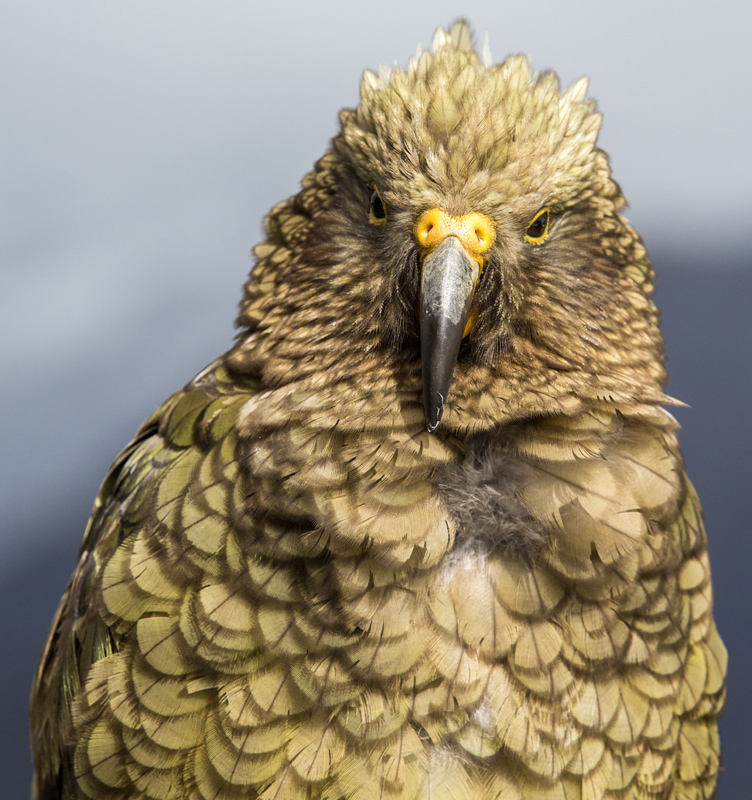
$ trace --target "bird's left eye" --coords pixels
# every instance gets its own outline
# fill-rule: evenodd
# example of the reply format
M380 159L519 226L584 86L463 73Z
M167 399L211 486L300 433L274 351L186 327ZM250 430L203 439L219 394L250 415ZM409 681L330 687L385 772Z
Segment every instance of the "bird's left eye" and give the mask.
M543 242L548 235L549 221L549 208L544 208L536 214L528 226L525 237L526 241L535 244L539 244Z
M382 224L386 222L387 214L383 200L377 188L374 187L374 189L370 199L370 221L374 224Z

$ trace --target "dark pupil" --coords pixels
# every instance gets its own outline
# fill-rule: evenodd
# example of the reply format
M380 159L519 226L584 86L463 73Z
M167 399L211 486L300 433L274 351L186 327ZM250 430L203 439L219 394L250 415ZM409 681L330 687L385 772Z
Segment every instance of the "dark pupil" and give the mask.
M546 228L546 225L548 214L544 213L531 223L528 230L531 236L536 237L542 235Z
M374 191L371 196L371 212L374 218L379 219L385 219L386 215L386 211L381 198L378 192Z

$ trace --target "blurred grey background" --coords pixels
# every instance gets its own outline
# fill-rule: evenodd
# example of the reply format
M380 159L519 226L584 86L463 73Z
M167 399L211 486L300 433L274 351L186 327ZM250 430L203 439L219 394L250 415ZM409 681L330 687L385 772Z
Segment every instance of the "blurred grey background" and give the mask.
M362 69L407 62L419 42L428 47L435 27L467 15L481 45L487 31L495 61L514 51L528 53L536 69L555 68L566 85L586 73L606 119L600 141L632 206L626 213L643 235L656 265L673 394L692 406L678 411L686 460L705 507L716 586L716 618L731 655L729 706L723 724L724 771L719 797L747 797L752 704L750 624L752 555L749 520L752 376L752 253L748 218L752 159L750 102L752 5L732 2L466 2L288 3L69 0L64 3L4 1L0 15L0 561L2 796L26 797L30 774L26 713L33 668L58 599L76 560L78 545L99 481L118 452L154 407L230 344L240 287L250 266L249 248L260 239L262 217L272 204L290 195L336 131L337 110L356 103Z

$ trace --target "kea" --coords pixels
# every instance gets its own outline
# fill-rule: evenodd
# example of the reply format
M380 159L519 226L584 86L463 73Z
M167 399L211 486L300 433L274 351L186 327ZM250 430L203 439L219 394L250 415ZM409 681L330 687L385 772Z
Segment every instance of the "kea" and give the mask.
M584 800L713 798L719 771L718 719L725 700L726 652L713 623L710 567L700 504L684 469L669 399L651 265L642 241L621 213L626 202L596 141L601 119L582 79L562 92L554 72L534 73L523 55L496 64L475 50L468 24L459 21L401 69L364 74L358 108L341 111L339 131L296 195L271 209L242 300L236 344L157 409L114 463L97 496L76 569L57 611L35 678L31 711L36 797L123 800L418 800Z

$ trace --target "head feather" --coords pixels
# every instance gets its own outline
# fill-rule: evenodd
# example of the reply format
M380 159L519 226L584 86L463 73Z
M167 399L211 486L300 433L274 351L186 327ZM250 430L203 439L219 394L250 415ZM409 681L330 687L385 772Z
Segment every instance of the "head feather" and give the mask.
M592 101L586 100L587 80L583 78L561 93L555 73L534 74L525 55L512 55L501 64L488 66L473 47L469 25L461 20L448 31L440 28L434 37L431 50L412 57L406 70L395 68L388 76L365 72L361 87L361 102L356 110L344 118L341 151L361 173L388 189L391 176L409 177L422 199L438 185L456 205L471 204L476 198L465 196L467 183L483 183L486 198L505 204L523 193L543 193L561 206L571 202L589 185L597 195L610 197L617 206L623 203L609 174L606 155L595 146L601 120Z
M516 54L495 65L475 50L468 24L462 21L434 36L431 51L418 51L405 68L364 73L358 107L340 112L341 130L295 196L277 206L266 220L267 239L255 250L259 259L247 286L239 321L244 330L236 357L246 370L259 370L270 387L301 380L320 387L350 380L371 390L378 384L383 399L392 391L420 394L416 355L419 339L415 309L419 290L419 256L413 228L421 213L436 206L455 216L478 211L494 220L497 237L475 297L478 319L462 346L455 371L450 407L442 422L458 430L497 425L501 420L542 413L574 413L589 398L640 398L645 402L661 402L665 377L657 311L648 296L652 289L652 268L641 240L618 211L625 203L597 141L601 120L583 78L562 92L555 72L534 73L526 56ZM525 231L533 218L543 208L551 210L553 232L541 248L526 242ZM369 220L369 207L375 186L389 214L388 224L374 227ZM367 398L357 389L352 419L359 425Z

